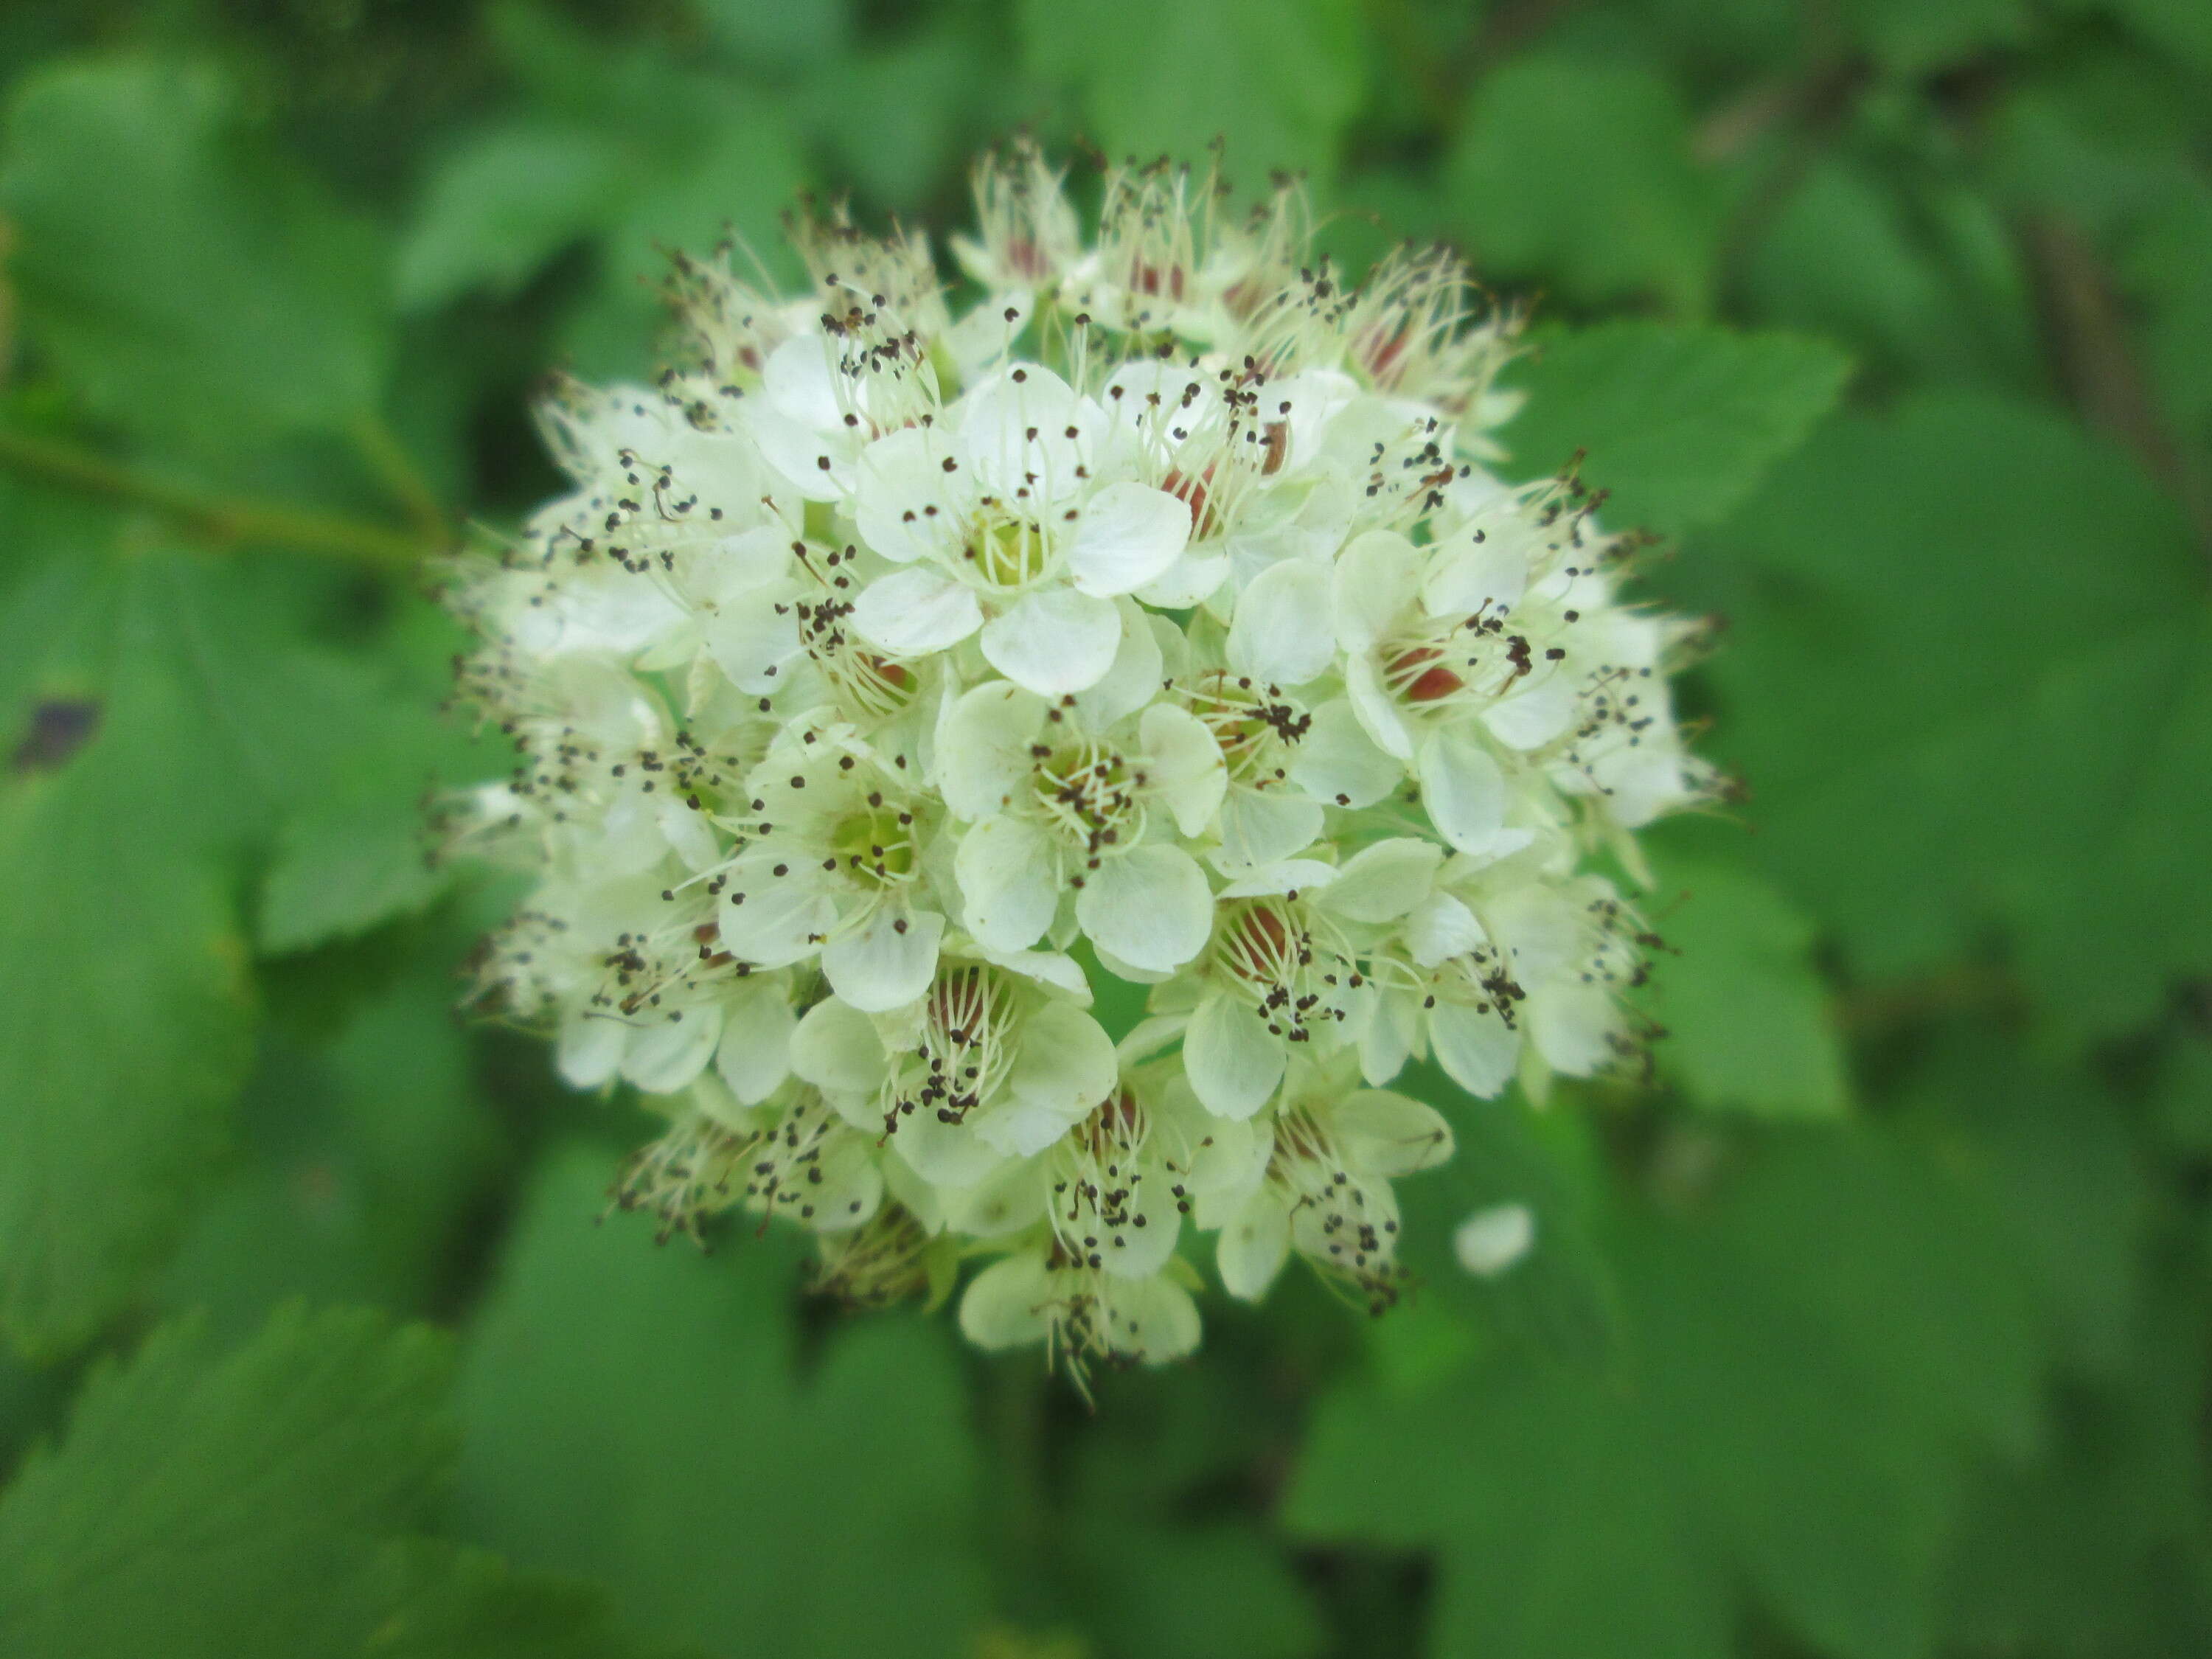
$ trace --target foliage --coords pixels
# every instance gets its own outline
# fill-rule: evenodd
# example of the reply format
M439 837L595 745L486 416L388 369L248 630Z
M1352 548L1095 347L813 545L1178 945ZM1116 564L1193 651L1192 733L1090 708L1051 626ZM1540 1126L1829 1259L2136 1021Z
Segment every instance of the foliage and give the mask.
M615 0L339 8L21 0L0 24L0 1650L13 1653L1208 1655L2079 1659L2212 1649L2212 1515L2204 1489L2212 1078L2212 34L2179 0L1502 3ZM424 799L506 766L501 741L439 715L452 634L422 593L426 559L514 526L551 483L527 410L545 370L635 375L650 362L660 247L760 246L798 190L848 191L864 222L957 222L969 152L1024 123L1060 152L1225 149L1231 176L1304 167L1332 253L1356 270L1401 233L1451 237L1535 324L1505 440L1516 477L1577 465L1614 525L1647 528L1646 592L1724 621L1686 693L1741 798L1651 839L1644 908L1668 945L1638 1006L1670 1031L1650 1082L1472 1103L1430 1070L1413 1085L1454 1119L1460 1157L1402 1185L1416 1294L1372 1323L1307 1285L1257 1312L1219 1310L1195 1364L1099 1378L1094 1409L1030 1367L963 1352L934 1316L839 1313L804 1295L785 1239L732 1230L705 1259L590 1219L632 1125L554 1086L542 1052L453 1013L469 950L513 896L423 858ZM1532 1249L1481 1277L1451 1254L1462 1220L1525 1206Z

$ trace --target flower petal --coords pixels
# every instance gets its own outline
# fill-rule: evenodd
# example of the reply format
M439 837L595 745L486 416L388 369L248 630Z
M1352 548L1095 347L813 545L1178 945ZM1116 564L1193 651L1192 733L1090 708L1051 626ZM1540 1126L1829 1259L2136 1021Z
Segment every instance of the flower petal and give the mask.
M1108 860L1089 875L1076 902L1077 919L1086 934L1103 950L1139 969L1165 972L1194 959L1204 947L1212 928L1213 901L1204 872L1192 857L1177 848L1152 844Z
M1281 1269L1288 1255L1290 1239L1289 1215L1281 1200L1268 1192L1254 1194L1231 1221L1222 1227L1218 1238L1216 1262L1223 1284L1231 1295L1248 1301L1260 1301Z
M854 515L863 544L884 558L901 564L953 550L960 538L967 491L951 483L943 469L944 446L919 427L901 428L873 441L862 453L856 471Z
M1018 952L1036 944L1050 924L1060 897L1060 868L1058 848L1048 832L1023 819L998 815L975 824L962 839L955 861L956 875L965 905L965 926L980 943L998 952Z
M1507 1024L1494 1009L1486 1012L1462 1004L1441 1001L1430 1015L1431 1048L1438 1064L1462 1089L1480 1099L1497 1096L1514 1075L1521 1048L1521 1032Z
M886 1012L911 1003L926 991L936 968L945 919L935 912L914 910L903 904L880 903L861 927L842 933L824 945L820 956L823 972L836 994L859 1010L872 1012Z
M1271 865L1310 846L1322 828L1323 811L1320 804L1303 797L1241 787L1230 791L1219 809L1220 863L1242 868Z
M983 625L981 644L984 657L1011 680L1040 696L1053 697L1084 690L1103 680L1113 665L1121 640L1122 617L1112 601L1066 587L1047 587L1025 594L1012 608Z
M1332 616L1330 573L1317 561L1289 558L1266 569L1238 595L1227 646L1230 663L1241 672L1277 686L1295 686L1316 678L1329 666L1335 654L1336 641Z
M1312 723L1290 767L1291 781L1312 798L1327 805L1358 808L1372 805L1395 788L1405 772L1401 762L1376 745L1347 700L1335 699L1312 711Z
M1216 994L1201 1002L1185 1032L1183 1054L1186 1074L1201 1104L1216 1115L1239 1120L1252 1117L1273 1094L1285 1067L1285 1050L1255 1011L1224 994Z
M1005 1258L981 1271L968 1287L961 1300L958 1319L962 1333L976 1346L988 1349L1006 1349L1044 1340L1060 1298L1041 1252L1030 1251Z
M787 987L779 981L756 981L741 982L741 988L725 1000L722 1032L714 1058L716 1069L738 1102L748 1106L763 1102L779 1087L791 1071L791 1042L796 1023L789 1004Z
M1026 787L1034 763L1029 749L1047 719L1048 707L1040 698L1008 682L991 682L973 688L947 707L936 731L934 769L939 789L954 815L970 821L994 817L1005 810Z
M830 1096L875 1096L887 1073L886 1054L873 1023L867 1016L833 996L816 1004L798 1023L788 1042L792 1071Z
M1396 837L1373 843L1345 862L1334 881L1323 890L1318 902L1329 911L1354 921L1377 924L1395 921L1410 912L1427 895L1444 854L1435 843L1413 837Z
M714 1057L722 1029L722 1010L714 1004L704 1004L684 1010L664 1010L654 1022L634 1035L623 1057L622 1075L647 1093L672 1094L685 1087L702 1073Z
M1146 757L1146 786L1161 794L1183 835L1194 836L1203 832L1221 805L1227 787L1227 770L1218 739L1202 720L1181 708L1162 702L1147 708L1139 723L1139 742Z
M933 568L908 568L878 577L862 591L854 605L851 620L856 631L874 644L901 655L918 656L950 647L974 633L983 623L981 605L971 590Z
M1123 481L1105 485L1085 501L1066 558L1075 586L1090 594L1112 596L1130 592L1166 573L1183 553L1191 529L1190 510L1182 500L1162 490Z
M1338 639L1349 653L1360 655L1374 645L1415 599L1419 584L1420 558L1411 542L1396 532L1372 530L1353 539L1341 552L1333 571L1331 610Z
M1481 744L1455 732L1432 732L1423 744L1417 761L1424 802L1437 829L1455 848L1472 854L1489 852L1503 827L1510 800L1510 790L1500 764Z

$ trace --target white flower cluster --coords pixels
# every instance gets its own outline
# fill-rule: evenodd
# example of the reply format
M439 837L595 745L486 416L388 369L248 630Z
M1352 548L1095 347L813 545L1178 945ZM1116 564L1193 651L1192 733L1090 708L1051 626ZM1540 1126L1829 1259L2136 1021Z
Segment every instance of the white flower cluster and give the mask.
M1315 262L1295 190L1232 219L1213 183L1165 167L1109 173L1097 236L1085 240L1056 173L1025 150L980 172L981 237L956 249L979 300L956 315L925 245L816 222L795 234L814 291L778 301L715 266L680 260L671 286L690 349L655 387L563 391L546 422L574 492L542 510L502 559L461 573L455 599L485 641L461 678L526 757L511 781L477 793L458 833L536 870L538 890L489 951L484 989L502 1012L556 1032L559 1069L579 1088L629 1082L674 1121L629 1170L621 1194L683 1230L725 1208L789 1217L820 1236L824 1282L864 1301L951 1287L964 1257L995 1257L965 1285L960 1323L985 1346L1043 1340L1079 1361L1180 1356L1199 1340L1187 1231L1208 1234L1226 1288L1257 1298L1293 1251L1378 1306L1399 1280L1393 1180L1449 1156L1447 1121L1384 1085L1425 1055L1474 1097L1613 1065L1637 1043L1618 992L1638 974L1640 926L1591 860L1636 860L1631 830L1708 792L1672 718L1666 675L1687 629L1617 600L1624 540L1601 533L1577 484L1511 488L1485 470L1512 319L1479 313L1465 271L1442 252L1403 252L1352 290ZM1147 1016L1116 1045L1093 1016L1088 970L1151 987Z

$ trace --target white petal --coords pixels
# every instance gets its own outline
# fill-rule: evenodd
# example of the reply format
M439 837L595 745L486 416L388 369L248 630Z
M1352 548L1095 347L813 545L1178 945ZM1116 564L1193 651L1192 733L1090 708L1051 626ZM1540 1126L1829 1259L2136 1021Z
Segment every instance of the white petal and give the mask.
M1490 731L1510 747L1524 751L1540 748L1565 732L1574 723L1578 701L1574 683L1567 675L1555 673L1532 688L1504 698L1485 712L1484 721Z
M791 1070L830 1096L875 1096L886 1074L886 1053L874 1025L866 1015L832 996L814 1006L799 1022L789 1040Z
M1059 1120L1062 1129L1087 1115L1114 1090L1119 1072L1113 1044L1098 1022L1085 1011L1063 1003L1048 1003L1030 1018L1022 1032L1019 1049L1005 1085L1008 1095ZM1027 1150L1039 1151L1059 1135L1056 1131Z
M1499 1276L1527 1255L1535 1242L1535 1215L1525 1204L1504 1204L1485 1208L1471 1213L1454 1231L1454 1252L1460 1264L1469 1274L1486 1279Z
M1617 1058L1616 1042L1623 1021L1611 994L1602 984L1583 985L1573 980L1562 980L1532 992L1522 1012L1534 1047L1555 1070L1571 1076L1589 1076L1601 1070Z
M860 635L886 650L911 657L948 648L971 635L983 623L981 605L971 590L933 568L908 568L878 578L859 594L851 617L852 624Z
M1200 1101L1216 1115L1239 1120L1251 1117L1273 1094L1285 1067L1285 1048L1256 1012L1230 996L1217 993L1201 1002L1185 1033L1183 1055L1186 1074Z
M795 614L787 603L779 604L787 597L787 589L779 584L727 603L702 619L702 637L716 664L740 690L757 696L774 690L800 649Z
M872 442L862 453L856 472L854 516L863 543L886 559L900 564L951 550L960 538L967 491L949 482L943 470L944 447L921 428L902 428Z
M1423 607L1432 616L1487 614L1495 617L1510 610L1522 598L1528 572L1528 550L1504 535L1490 535L1480 543L1462 539L1434 563L1423 587Z
M976 1346L988 1349L1005 1349L1044 1340L1060 1297L1041 1253L1026 1252L1003 1259L983 1270L969 1285L961 1301L958 1319L962 1333Z
M1024 819L1001 815L976 823L962 839L955 863L956 874L964 902L966 927L980 943L998 952L1019 952L1036 944L1050 924L1060 896L1060 868L1058 848L1049 833Z
M1066 557L1075 586L1091 594L1110 596L1130 592L1164 574L1183 553L1192 526L1188 504L1164 491L1124 481L1106 485L1085 501Z
M1376 1000L1359 1035L1361 1075L1370 1086L1381 1086L1395 1079L1411 1056L1419 1035L1420 1012L1417 998L1401 992L1383 994Z
M722 944L739 958L763 967L784 966L811 957L833 928L838 914L835 898L824 885L819 866L805 860L804 855L761 846L741 855L732 868L727 902L720 911L720 930Z
M1222 553L1203 553L1188 550L1163 574L1135 592L1137 597L1148 605L1165 609L1186 609L1205 601L1219 588L1231 572L1231 561Z
M1332 883L1339 874L1338 866L1308 859L1290 859L1260 866L1240 874L1220 891L1220 898L1286 895L1322 888Z
M1025 594L1010 610L983 625L981 643L984 657L1010 680L1042 696L1054 697L1089 689L1104 678L1113 665L1121 640L1122 616L1112 601L1064 587L1046 587Z
M969 1188L985 1179L1004 1163L1006 1155L979 1137L972 1127L977 1114L971 1112L967 1121L948 1124L939 1120L931 1108L919 1105L912 1113L901 1115L889 1145L916 1173L937 1188Z
M1098 947L1140 969L1165 972L1191 960L1203 949L1212 926L1212 896L1203 870L1189 854L1175 847L1152 844L1105 860L1098 870L1090 872L1076 902L1077 921Z
M685 1087L702 1073L713 1058L721 1034L722 1018L720 1007L708 1003L685 1010L678 1018L674 1010L658 1012L652 1024L634 1036L624 1056L621 1073L629 1080L647 1093L672 1094Z
M1370 845L1347 860L1319 901L1329 911L1355 921L1380 924L1403 917L1426 896L1443 858L1443 849L1435 843L1411 837L1395 837Z
M1287 1259L1290 1239L1289 1217L1282 1202L1270 1193L1255 1194L1221 1230L1217 1244L1217 1267L1225 1288L1234 1296L1250 1301L1261 1300Z
M1512 1078L1521 1050L1520 1031L1506 1025L1494 1009L1486 1012L1455 1002L1441 1001L1430 1015L1431 1046L1437 1060L1450 1078L1469 1094L1483 1099L1496 1097Z
M725 1000L723 1030L715 1055L715 1068L739 1103L752 1106L769 1097L789 1073L791 1040L797 1024L781 981L748 983Z
M991 682L974 688L950 704L939 725L935 742L935 769L940 790L954 815L970 821L997 816L1012 803L1018 793L1027 789L1034 762L1029 750L1046 718L1048 706L1036 696L1007 682Z
M1433 895L1411 912L1406 928L1405 939L1415 963L1428 969L1476 949L1488 942L1486 933L1467 904L1447 892Z
M1226 767L1217 739L1205 723L1183 708L1161 702L1146 709L1139 724L1139 741L1147 760L1146 786L1161 794L1183 835L1194 836L1202 834L1221 804L1227 787Z
M1424 741L1418 760L1424 805L1438 831L1456 848L1473 854L1489 851L1503 826L1510 799L1510 787L1498 761L1480 743L1455 732L1437 732Z
M1200 1321L1194 1304L1187 1291L1162 1274L1144 1279L1112 1280L1101 1297L1109 1328L1109 1342L1116 1352L1131 1354L1151 1364L1182 1358L1194 1351L1200 1339Z
M556 1047L556 1066L563 1080L576 1089L594 1089L616 1077L630 1038L630 1026L615 1015L581 1012L569 1014L563 1022Z
M1221 806L1219 817L1222 862L1229 866L1249 866L1273 864L1310 847L1322 829L1323 811L1320 804L1303 797L1241 787L1230 790Z
M842 932L822 947L821 967L831 987L842 1000L866 1012L886 1012L911 1003L926 991L936 968L945 919L934 912L911 909L903 904L878 903L862 927Z
M1332 577L1333 620L1339 640L1350 654L1362 654L1386 633L1415 599L1419 586L1419 556L1410 542L1395 531L1370 531L1355 538L1341 551Z
M970 473L976 491L1012 500L1023 490L1046 504L1056 503L1083 485L1077 471L1085 462L1084 429L1097 418L1057 374L1032 362L1012 368L976 386L959 401L959 464ZM1068 428L1077 428L1077 438L1066 436Z
M1359 725L1376 746L1402 761L1412 758L1414 741L1405 720L1381 679L1371 659L1365 654L1354 654L1346 660L1344 676L1347 698Z
M1229 661L1240 672L1279 686L1296 686L1318 677L1334 660L1336 641L1331 611L1331 586L1328 568L1316 561L1285 560L1261 573L1237 598L1228 645Z
M951 1225L975 1237L987 1238L1006 1236L1043 1218L1048 1200L1048 1174L1045 1159L1034 1158L1006 1163L973 1187L951 1190L944 1194L945 1216Z
M1349 1164L1365 1172L1395 1178L1446 1162L1454 1149L1454 1139L1449 1124L1434 1109L1405 1096L1382 1090L1358 1091L1334 1104L1328 1122Z
M1322 804L1357 808L1370 805L1390 793L1403 775L1403 765L1371 740L1349 701L1337 698L1313 711L1312 723L1290 767L1291 782Z
M1165 673L1160 641L1151 625L1151 618L1125 598L1117 604L1124 623L1114 659L1106 675L1078 698L1079 718L1092 730L1103 730L1146 706L1159 692Z

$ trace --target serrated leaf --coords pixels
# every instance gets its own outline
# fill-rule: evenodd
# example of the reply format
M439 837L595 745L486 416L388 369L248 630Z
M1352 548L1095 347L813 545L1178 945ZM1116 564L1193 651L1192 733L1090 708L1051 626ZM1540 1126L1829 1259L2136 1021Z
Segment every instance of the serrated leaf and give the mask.
M1079 86L1098 143L1113 156L1148 160L1161 155L1200 165L1210 144L1223 140L1229 174L1256 186L1271 169L1305 169L1324 178L1333 173L1342 133L1358 106L1362 84L1362 36L1356 9L1344 0L1224 0L1218 4L1191 5L1169 0L1025 0L1019 11L1024 49L1036 73Z
M652 1246L648 1230L627 1224L595 1228L610 1171L603 1152L573 1147L542 1172L467 1352L459 1399L468 1436L459 1484L459 1528L526 1564L605 1583L629 1626L726 1654L842 1655L872 1651L965 1653L984 1612L972 1540L974 1463L944 1326L875 1315L834 1334L814 1367L795 1371L786 1251L744 1236L726 1258ZM867 1562L866 1594L854 1594L854 1561Z
M220 1358L194 1322L163 1326L128 1363L100 1372L83 1394L62 1444L33 1457L0 1503L0 1650L61 1659L156 1652L182 1659L343 1653L361 1649L392 1604L393 1585L383 1540L417 1524L451 1449L437 1413L450 1371L445 1344L423 1328L401 1329L368 1312L306 1314L296 1308L279 1315L250 1345Z
M1838 419L1775 471L1756 498L1668 578L1695 601L1727 612L1735 625L1709 671L1723 700L1711 749L1739 766L1751 785L1752 851L1847 943L1861 970L1883 975L1927 968L1993 921L2007 927L2057 1029L2077 1035L2125 1029L2154 1009L2169 981L2212 963L2200 917L2212 911L2212 876L2193 850L2212 766L2212 630L2197 561L2178 513L2123 456L2054 415L1999 398L1927 396L1908 401L1889 420Z
M511 295L567 243L598 228L614 213L623 179L623 149L611 136L590 129L526 118L499 124L477 131L442 160L425 185L422 204L399 251L396 274L399 302L410 309L428 308L480 289L499 296Z
M1667 1030L1654 1051L1660 1073L1701 1108L1780 1117L1830 1117L1845 1109L1850 1097L1842 1043L1828 992L1811 959L1816 928L1772 884L1737 863L1663 852L1654 859L1655 887L1646 904L1668 945L1651 963L1652 981L1642 1002Z
M234 428L342 429L375 409L389 348L381 248L374 234L242 137L228 86L212 72L149 60L49 65L17 82L9 105L0 199L15 233L9 268L31 331L99 412L122 426L198 440Z
M1696 315L1709 306L1718 217L1716 188L1692 161L1688 118L1674 88L1645 67L1540 51L1522 54L1492 73L1476 87L1444 173L1454 217L1486 279L1541 279L1582 303L1658 297L1677 312Z
M1797 447L1833 405L1849 374L1849 361L1829 343L1794 335L1620 320L1547 339L1514 374L1528 402L1501 435L1514 457L1515 477L1547 477L1582 452L1581 476L1609 495L1607 521L1674 535L1719 521L1742 502L1775 461Z
M1617 1237L1633 1363L1616 1379L1548 1375L1494 1356L1419 1398L1358 1384L1324 1401L1288 1504L1290 1523L1310 1534L1431 1547L1442 1573L1433 1650L1438 1659L1626 1659L1657 1654L1714 1659L1734 1650L1735 1583L1749 1580L1771 1613L1819 1651L1874 1659L1923 1651L1970 1469L1997 1450L2018 1454L2035 1431L2045 1332L1985 1194L1867 1136L1828 1133L1788 1140L1716 1214L1689 1223L1632 1218Z

